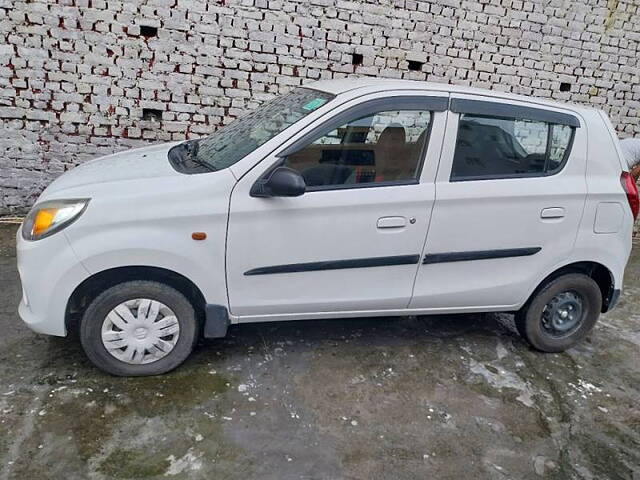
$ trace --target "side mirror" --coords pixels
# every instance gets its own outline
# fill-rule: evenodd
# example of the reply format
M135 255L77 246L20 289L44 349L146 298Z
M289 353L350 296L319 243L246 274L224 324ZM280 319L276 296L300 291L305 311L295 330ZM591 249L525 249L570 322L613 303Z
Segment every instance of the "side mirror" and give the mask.
M306 189L306 184L303 177L295 170L285 167L280 166L275 169L265 178L261 178L255 182L250 191L250 195L254 197L274 197L278 196L287 197L292 197L299 196L305 193Z

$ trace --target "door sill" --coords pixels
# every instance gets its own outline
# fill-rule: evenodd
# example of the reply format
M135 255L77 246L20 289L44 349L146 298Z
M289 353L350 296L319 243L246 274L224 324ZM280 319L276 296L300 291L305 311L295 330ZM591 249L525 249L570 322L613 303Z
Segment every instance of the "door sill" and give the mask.
M504 312L518 310L520 305L496 305L494 306L481 306L438 308L423 308L379 310L338 311L328 312L300 313L273 314L259 315L230 316L231 322L235 324L242 323L249 323L279 321L308 320L333 319L345 318L399 316L424 315L447 314L470 313L495 312Z

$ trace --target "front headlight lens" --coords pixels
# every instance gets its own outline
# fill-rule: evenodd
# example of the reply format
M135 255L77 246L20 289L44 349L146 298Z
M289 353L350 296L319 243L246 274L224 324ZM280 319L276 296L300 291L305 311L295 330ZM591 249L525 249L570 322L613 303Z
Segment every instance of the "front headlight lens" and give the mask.
M84 211L90 199L70 199L68 200L58 200L46 201L35 205L26 217L22 227L22 234L24 239L29 240L38 240L51 235L63 229L77 219Z

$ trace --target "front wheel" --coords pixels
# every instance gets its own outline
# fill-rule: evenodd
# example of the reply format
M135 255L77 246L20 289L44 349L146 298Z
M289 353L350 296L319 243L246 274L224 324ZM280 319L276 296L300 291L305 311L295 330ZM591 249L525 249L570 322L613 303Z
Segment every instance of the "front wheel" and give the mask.
M152 281L127 281L109 288L103 292L90 303L83 316L80 331L81 343L89 359L99 368L113 375L126 376L139 376L163 374L175 368L183 362L191 352L197 340L198 324L193 306L184 295L168 285Z
M586 337L598 320L602 306L602 295L599 287L595 281L587 275L576 273L571 273L556 278L552 280L539 290L515 316L515 324L519 333L526 340L535 348L544 352L561 352L573 346Z

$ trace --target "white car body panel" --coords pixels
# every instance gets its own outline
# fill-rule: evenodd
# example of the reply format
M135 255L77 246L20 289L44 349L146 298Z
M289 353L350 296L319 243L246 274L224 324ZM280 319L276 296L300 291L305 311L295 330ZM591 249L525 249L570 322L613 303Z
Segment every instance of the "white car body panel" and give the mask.
M567 258L572 252L585 201L586 191L585 177L587 132L585 128L578 128L569 159L564 169L557 174L546 177L520 178L453 182L449 180L456 142L458 114L451 114L436 184L437 200L424 255L446 252L462 252L522 248L542 248L536 255L493 259L471 262L449 262L423 265L419 270L410 307L415 308L489 307L510 310L522 305L528 296L528 289L541 269L546 270L557 264L557 258ZM519 102L468 95L453 95L452 98L472 99L526 106L523 102ZM541 218L542 210L556 208L564 210L562 218Z
M94 186L101 184L112 184L130 181L142 182L146 179L161 177L175 177L180 176L166 160L167 152L179 142L172 142L124 151L85 162L59 177L51 183L43 193L41 198L52 198L53 193L60 197L59 193L75 187L81 187L85 190L88 185Z
M339 305L339 311L383 310L407 308L417 265L413 264L374 268L359 268L262 275L244 275L250 269L276 265L391 256L419 255L423 245L435 196L433 181L440 153L438 147L429 149L419 184L414 185L378 186L309 192L297 198L257 198L249 196L249 191L256 180L279 159L272 155L238 182L231 199L227 254L230 312L250 322L263 315L284 314L305 314L330 311ZM385 217L404 218L405 226L398 228L377 228L377 221ZM432 135L438 138L444 133L445 113L436 113L433 120ZM407 96L400 91L359 97L358 103L393 96ZM348 102L333 110L334 114L348 109L356 102Z
M228 211L228 196L236 180L227 169L210 176L200 175L184 176L181 182L156 179L152 186L147 179L145 187L132 184L121 190L111 191L118 196L102 206L100 197L92 199L92 209L100 215L92 215L88 208L81 223L66 232L78 258L90 273L94 274L108 269L129 266L147 266L167 269L186 277L196 284L209 303L226 304L227 300L224 270L224 257ZM194 241L191 236L194 231L207 233L207 241ZM104 243L121 247L104 249ZM140 195L145 195L145 202L140 201ZM109 233L108 239L104 238L106 229ZM143 189L152 189L155 194Z
M23 295L18 310L20 317L35 332L58 336L66 336L65 314L68 300L76 287L90 275L72 250L64 232L43 239L38 242L27 242L23 239L20 230L17 233L18 257L18 270L22 283Z
M231 166L219 172L187 175L176 172L167 161L167 152L176 142L123 152L83 164L54 181L38 200L90 198L89 206L79 219L59 233L35 242L18 237L18 265L25 292L19 315L37 332L65 336L65 314L70 293L93 275L110 269L145 266L167 269L188 278L201 292L207 304L226 307L231 323L319 318L517 310L548 275L573 262L598 262L611 271L616 289L620 289L631 246L632 215L620 182L620 173L627 168L610 123L603 113L591 109L502 93L449 85L393 80L362 79L315 82L308 87L338 95ZM376 98L410 95L447 96L534 107L573 115L580 120L568 163L560 173L545 177L455 182L449 182L459 115L451 111L435 112L426 158L418 184L311 192L295 198L256 198L249 195L252 184L275 162L277 153L326 120L349 107ZM247 276L249 270L272 265L419 254L418 264ZM425 255L452 252L517 248L541 247L534 256L422 265ZM594 233L599 206L621 205L623 218L618 229L607 225L603 233ZM381 217L416 218L416 222L399 228L379 229L375 226ZM540 219L542 209L563 209L564 218ZM191 232L207 232L207 241L193 241Z
M29 311L21 306L34 330L57 335L66 335L64 317L69 297L76 287L92 275L119 267L142 266L163 268L182 275L195 283L210 303L227 304L224 262L229 195L236 180L228 169L212 175L184 175L173 170L165 157L172 144L165 144L113 155L81 166L53 182L42 194L39 201L61 198L80 198L91 197L90 206L77 223L59 233L35 242L26 241L18 234L18 265L23 284L33 305ZM133 159L149 154L149 160L143 160L147 170L146 175L136 177L136 170L127 176L120 170L128 168ZM190 235L195 231L207 231L207 242L195 242ZM38 302L40 296L47 299Z

